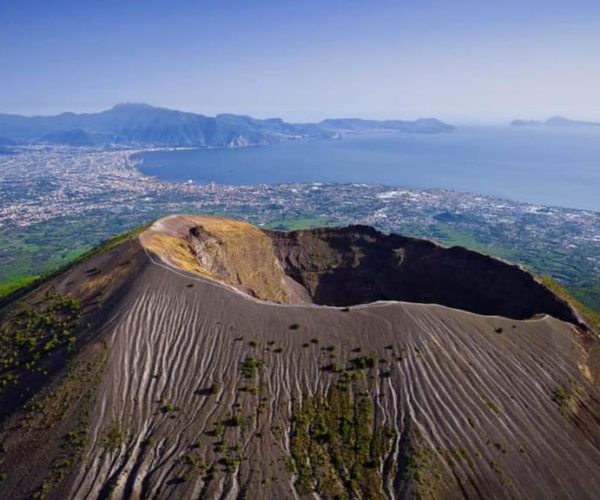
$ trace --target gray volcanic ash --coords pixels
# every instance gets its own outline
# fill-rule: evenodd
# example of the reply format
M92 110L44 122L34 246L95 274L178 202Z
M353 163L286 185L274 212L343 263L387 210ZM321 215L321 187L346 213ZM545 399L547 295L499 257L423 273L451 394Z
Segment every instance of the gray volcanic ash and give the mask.
M0 458L0 498L166 498L295 498L315 495L320 498L594 498L600 490L600 415L598 382L599 350L595 331L575 309L519 267L458 248L447 249L429 242L380 233L363 226L278 233L265 231L242 222L206 216L175 216L160 220L148 229L113 242L0 308L1 333Z

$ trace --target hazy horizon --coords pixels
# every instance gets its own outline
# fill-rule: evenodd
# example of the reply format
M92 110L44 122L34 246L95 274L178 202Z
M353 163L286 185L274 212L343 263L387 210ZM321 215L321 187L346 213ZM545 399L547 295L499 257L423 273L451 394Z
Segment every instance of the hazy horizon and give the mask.
M78 111L74 111L70 109L44 114L6 113L0 109L0 115L5 114L12 114L16 116L35 117L40 117L57 116L64 113L87 114L92 114L106 111L118 105L147 105L154 107L174 110L184 112L189 112L209 116L214 116L224 113L229 113L239 115L248 115L245 113L240 113L233 111L217 112L212 115L195 110L176 108L170 108L163 106L159 106L146 102L133 101L129 102L121 102L102 108L98 108ZM434 114L430 116L422 115L408 117L404 116L383 116L374 118L350 112L343 115L333 116L325 116L312 120L303 122L308 123L318 123L327 119L362 119L385 120L413 120L421 118L440 118ZM458 118L452 121L444 120L456 126L496 126L498 127L511 125L511 120L518 119L530 120L530 117L516 116L511 118L492 120L494 119L469 120L464 118ZM287 122L295 122L286 117L278 114L254 114L249 117L261 119L280 118ZM549 114L540 118L539 121L543 122L550 118L563 115ZM563 118L575 120L579 120L579 117L571 116L567 116Z
M278 116L292 122L314 122L325 118L355 116L369 119L434 117L457 124L504 123L516 118L545 119L554 114L578 119L600 121L600 58L596 57L600 41L600 4L587 0L566 2L534 0L487 5L471 0L451 4L441 1L368 3L345 1L291 3L266 1L253 3L230 1L215 3L180 0L166 4L155 0L136 5L114 2L30 1L0 3L0 64L4 71L0 84L0 112L29 115L99 111L120 102L138 102L210 115L227 112L260 117Z

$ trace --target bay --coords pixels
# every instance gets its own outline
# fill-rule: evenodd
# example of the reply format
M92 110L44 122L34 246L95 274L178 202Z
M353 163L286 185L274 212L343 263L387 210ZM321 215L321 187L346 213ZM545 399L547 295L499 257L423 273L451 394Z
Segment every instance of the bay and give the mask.
M339 140L312 140L287 142L257 147L142 152L137 155L142 173L165 180L238 185L305 182L378 184L416 188L443 188L503 197L530 203L600 211L600 130L583 128L458 127L454 132L439 134L403 134L399 133L348 135Z

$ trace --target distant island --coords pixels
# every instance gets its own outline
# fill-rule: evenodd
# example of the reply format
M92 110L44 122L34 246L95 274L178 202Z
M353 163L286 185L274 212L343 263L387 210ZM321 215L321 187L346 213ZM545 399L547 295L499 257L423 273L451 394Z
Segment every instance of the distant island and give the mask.
M567 127L571 128L590 127L600 127L600 123L594 122L574 120L560 116L552 116L545 121L527 120L522 120L518 119L511 122L511 126L530 127Z
M76 146L106 146L110 145L182 147L231 147L263 145L289 140L314 138L329 139L339 138L343 133L361 133L381 131L392 131L408 133L437 133L453 131L452 126L433 118L425 118L412 121L392 120L379 121L356 119L328 119L318 123L295 124L286 122L279 118L256 119L249 116L230 114L219 114L212 117L142 104L124 103L102 112L85 114L65 113L53 116L39 116L29 117L17 115L0 114L0 144L30 144L43 143Z

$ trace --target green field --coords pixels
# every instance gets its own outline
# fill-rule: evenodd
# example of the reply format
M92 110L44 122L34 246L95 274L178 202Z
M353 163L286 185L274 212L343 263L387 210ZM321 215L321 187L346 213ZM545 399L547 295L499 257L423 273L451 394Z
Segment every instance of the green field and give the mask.
M514 261L516 256L514 251L503 247L486 244L479 241L470 233L452 227L446 224L439 223L428 229L427 233L423 235L423 237L435 240L447 246L460 246L485 254L490 255L508 260Z
M12 280L0 283L0 297L5 296L13 292L18 289L28 285L40 277L36 275L25 275L16 277Z
M269 229L283 231L290 231L313 228L320 227L330 227L339 225L339 222L327 217L314 217L312 218L308 217L298 219L274 221L263 226L264 228Z

